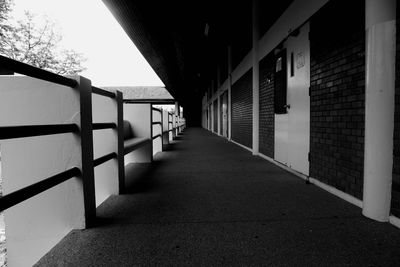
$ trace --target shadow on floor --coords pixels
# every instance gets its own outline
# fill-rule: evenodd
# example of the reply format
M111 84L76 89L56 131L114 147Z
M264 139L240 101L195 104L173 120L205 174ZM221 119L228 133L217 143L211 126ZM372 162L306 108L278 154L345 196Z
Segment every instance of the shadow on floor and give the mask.
M132 163L127 165L125 169L126 182L126 186L124 194L129 194L149 192L155 190L158 186L154 179L152 174L164 163L161 161L155 161L152 163Z
M176 150L176 144L172 143L167 144L163 145L163 152L172 151Z

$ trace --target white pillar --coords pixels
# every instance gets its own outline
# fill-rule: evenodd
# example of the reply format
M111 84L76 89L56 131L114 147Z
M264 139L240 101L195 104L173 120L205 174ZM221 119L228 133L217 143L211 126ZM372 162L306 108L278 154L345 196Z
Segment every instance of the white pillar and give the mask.
M231 134L232 116L232 107L231 96L232 78L232 74L231 76L232 70L232 50L231 46L228 46L227 52L228 54L228 139L231 140Z
M213 132L215 131L214 126L214 101L211 101L210 105L211 115L211 131Z
M217 92L217 104L218 102L217 111L217 117L218 127L217 132L219 136L221 133L221 104L219 92Z
M388 221L390 209L393 156L394 107L395 87L396 25L396 0L366 0L366 84L365 137L364 174L363 207L363 215L372 219L383 222Z
M253 11L252 9L253 17L252 15L253 27L252 32L253 46L252 57L253 73L252 77L253 81L253 98L252 135L252 149L253 155L258 155L259 151L259 67L258 52L259 30L259 19L258 12L259 0L253 0Z

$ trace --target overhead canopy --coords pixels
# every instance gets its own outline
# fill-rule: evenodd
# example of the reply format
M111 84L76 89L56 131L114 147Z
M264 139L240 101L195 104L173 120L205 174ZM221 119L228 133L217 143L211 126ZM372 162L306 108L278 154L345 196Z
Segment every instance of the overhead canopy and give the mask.
M178 1L107 0L103 1L131 39L161 79L172 96L188 110L192 107L196 107L197 112L201 112L199 105L204 92L214 80L214 87L218 87L217 80L221 83L228 77L228 45L232 46L232 63L234 68L252 48L252 0L232 1L222 0L218 1L204 0ZM267 31L293 0L282 0L278 1L260 1L260 28L261 34ZM219 69L219 75L217 75L217 65Z

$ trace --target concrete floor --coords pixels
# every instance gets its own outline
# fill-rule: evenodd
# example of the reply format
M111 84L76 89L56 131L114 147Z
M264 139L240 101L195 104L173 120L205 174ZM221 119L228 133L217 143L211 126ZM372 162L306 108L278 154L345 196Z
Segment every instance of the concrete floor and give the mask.
M304 181L266 161L233 144L202 129L192 128L187 130L163 152L157 155L153 165L130 165L128 170L131 181L127 194L111 197L98 208L99 226L93 229L73 231L38 262L38 266L271 266L400 266L400 230L386 223L378 223L363 217L360 209L312 185L306 185Z

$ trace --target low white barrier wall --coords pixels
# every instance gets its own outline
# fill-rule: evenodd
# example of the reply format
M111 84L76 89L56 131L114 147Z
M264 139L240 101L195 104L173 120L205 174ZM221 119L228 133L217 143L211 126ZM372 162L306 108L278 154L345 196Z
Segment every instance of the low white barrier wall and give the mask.
M119 185L118 184L118 164L117 157L95 167L95 186L96 206L98 206L111 195L118 194ZM99 95L93 94L92 93L93 123L113 123L117 124L117 103L115 99L110 98ZM94 159L100 158L100 157L113 152L117 152L118 138L117 129L105 129L101 130L97 130L93 131Z
M152 113L152 119L153 123L152 128L152 136L157 138L154 138L153 140L153 155L158 154L156 153L162 152L162 111L154 110L153 108ZM155 137L158 136L160 137Z
M84 227L84 209L82 183L81 178L73 178L56 186L4 211L7 241L8 266L31 266L37 261L64 237L70 230ZM80 125L80 107L79 92L74 89L28 77L0 76L0 126L73 123ZM59 173L73 167L81 167L81 152L80 139L75 133L12 139L0 141L2 155L3 195L5 195Z

